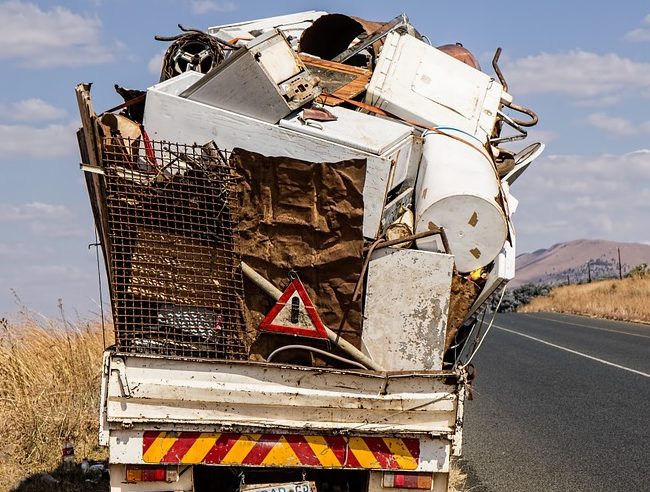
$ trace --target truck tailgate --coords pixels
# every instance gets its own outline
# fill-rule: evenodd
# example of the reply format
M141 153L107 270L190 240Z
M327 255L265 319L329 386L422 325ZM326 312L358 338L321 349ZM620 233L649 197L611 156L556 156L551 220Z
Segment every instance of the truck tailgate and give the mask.
M446 471L453 440L458 440L462 409L463 390L455 373L375 373L289 366L252 362L200 361L114 354L106 356L102 432L106 441L110 439L112 463L134 463L234 464L264 466L305 466Z

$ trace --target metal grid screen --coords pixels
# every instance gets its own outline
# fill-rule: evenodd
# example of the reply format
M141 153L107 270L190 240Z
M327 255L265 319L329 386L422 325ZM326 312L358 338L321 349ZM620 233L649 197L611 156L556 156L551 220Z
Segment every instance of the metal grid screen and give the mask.
M212 146L188 146L155 141L119 139L105 139L103 159L106 184L106 206L108 245L113 312L117 347L121 351L201 358L243 359L247 356L244 338L245 329L242 313L243 282L234 233L237 212L233 192L233 173L228 163L228 155Z

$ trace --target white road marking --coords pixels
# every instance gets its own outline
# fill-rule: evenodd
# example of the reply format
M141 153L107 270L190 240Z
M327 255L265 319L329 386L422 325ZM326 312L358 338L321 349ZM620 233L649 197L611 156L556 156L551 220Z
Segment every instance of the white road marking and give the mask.
M615 333L626 335L639 337L644 338L650 338L650 335L645 335L626 332L597 327L589 325L564 321L553 318L546 318L541 316L537 316L529 314L525 314L533 318L565 324L577 326L590 328L596 330Z
M530 339L538 342L564 351L590 359L601 363L607 365L643 376L649 378L650 378L650 374L630 368L620 365L580 352L558 345L549 342L535 337L512 330L494 324L495 328Z

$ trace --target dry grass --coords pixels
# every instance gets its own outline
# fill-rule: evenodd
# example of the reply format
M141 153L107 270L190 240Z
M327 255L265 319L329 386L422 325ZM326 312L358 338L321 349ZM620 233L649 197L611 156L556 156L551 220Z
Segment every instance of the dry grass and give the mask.
M626 278L619 280L605 280L587 284L563 286L554 288L549 296L534 298L531 303L520 308L519 312L555 311L628 321L650 322L650 275Z
M0 487L16 485L19 480L32 474L53 471L60 463L64 439L68 436L73 440L77 462L85 456L91 459L106 459L104 449L97 446L99 388L101 368L101 358L104 346L101 328L98 323L78 322L74 327L50 320L39 322L33 317L24 315L17 321L0 320L0 483Z
M467 490L467 475L462 469L458 462L454 461L451 465L450 469L449 478L449 492L462 492Z

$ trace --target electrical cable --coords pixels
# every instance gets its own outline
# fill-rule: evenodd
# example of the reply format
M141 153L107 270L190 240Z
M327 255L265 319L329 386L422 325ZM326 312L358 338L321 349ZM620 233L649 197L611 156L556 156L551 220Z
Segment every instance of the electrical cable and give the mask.
M466 363L459 367L463 370L467 368L471 362L473 358L480 348L487 335L491 329L493 325L499 308L503 299L505 292L505 286L502 291L500 296L499 301L493 312L493 316L483 336L472 353L471 354Z
M320 349L308 346L302 345L288 345L279 348L270 353L267 358L267 362L271 362L275 355L283 351L293 349L301 349L306 350L330 357L334 359L364 370L367 370L367 367L353 360L347 359Z

